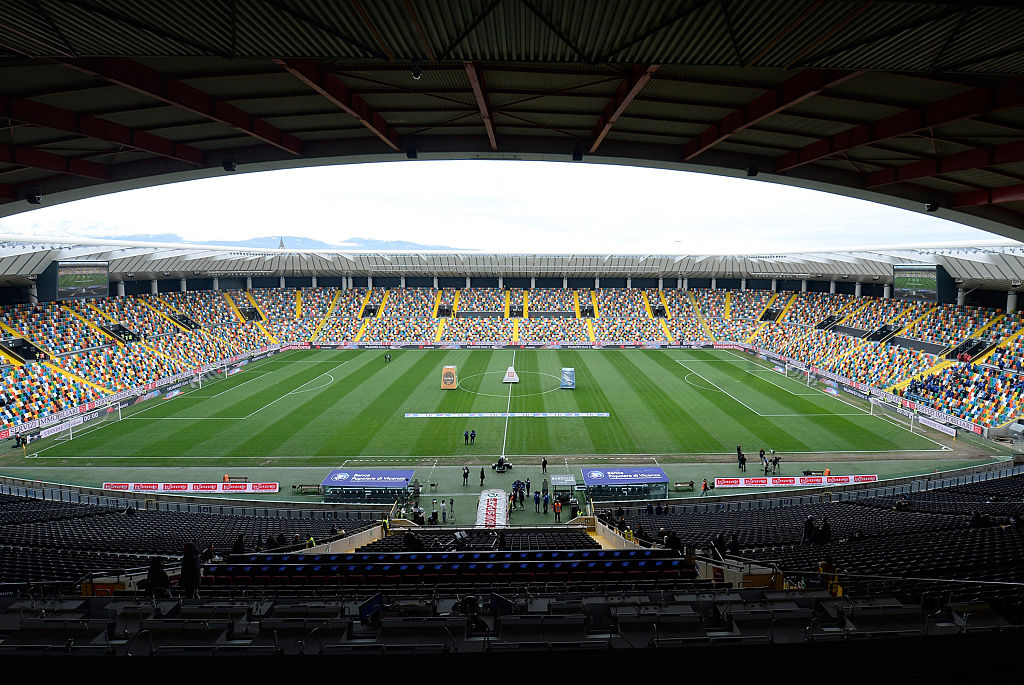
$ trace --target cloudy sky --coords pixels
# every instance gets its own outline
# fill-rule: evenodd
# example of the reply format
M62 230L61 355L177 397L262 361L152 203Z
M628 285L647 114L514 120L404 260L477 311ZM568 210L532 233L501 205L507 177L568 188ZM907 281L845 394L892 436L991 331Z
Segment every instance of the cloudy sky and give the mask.
M274 236L303 236L338 245L353 237L414 242L493 252L740 253L942 242L992 240L998 236L929 216L829 194L756 181L673 171L603 165L515 161L419 161L348 165L232 175L121 193L51 207L0 219L0 232L49 236L115 236L172 233L192 242Z

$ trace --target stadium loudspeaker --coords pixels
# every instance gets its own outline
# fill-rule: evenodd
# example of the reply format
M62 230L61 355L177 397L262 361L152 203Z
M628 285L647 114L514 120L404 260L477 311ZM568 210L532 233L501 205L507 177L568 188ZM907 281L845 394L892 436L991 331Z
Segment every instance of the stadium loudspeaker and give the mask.
M932 199L926 200L925 206L926 212L933 213L938 211L941 206L939 202Z
M40 205L42 201L42 193L29 193L25 195L25 200L30 204L36 205Z
M407 147L406 152L407 159L413 160L418 158L418 152L415 146L411 145Z
M572 145L572 161L582 161L583 157L583 149L581 145Z
M222 166L225 172L232 172L236 171L237 166L235 161L232 159L226 159L222 162Z
M747 177L756 177L759 172L759 164L752 162L747 165L746 172Z

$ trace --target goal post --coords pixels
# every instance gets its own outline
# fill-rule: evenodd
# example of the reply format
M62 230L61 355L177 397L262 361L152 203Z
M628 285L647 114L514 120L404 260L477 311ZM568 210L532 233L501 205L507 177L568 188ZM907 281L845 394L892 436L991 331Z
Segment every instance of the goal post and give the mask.
M888 420L901 426L913 433L914 429L916 414L910 410L892 405L872 397L869 403L870 407L870 414Z

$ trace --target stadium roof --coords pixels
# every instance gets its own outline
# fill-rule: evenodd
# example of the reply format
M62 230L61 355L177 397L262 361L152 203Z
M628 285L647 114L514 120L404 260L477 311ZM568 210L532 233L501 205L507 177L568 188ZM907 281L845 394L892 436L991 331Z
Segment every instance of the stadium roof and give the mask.
M931 246L866 248L780 254L734 255L551 254L541 255L427 251L387 252L364 252L320 249L310 250L241 248L192 244L174 244L82 239L44 239L28 236L0 236L0 283L27 284L54 260L107 261L113 281L222 276L427 276L635 278L677 277L834 280L853 282L892 282L892 265L943 265L953 278L962 279L964 287L1018 288L1024 280L1024 246L1003 240L993 240L984 245L948 244Z
M1024 235L1024 9L1011 2L968 3L801 0L647 0L348 0L162 0L159 4L134 0L3 0L0 11L0 216L30 210L26 196L51 203L143 186L241 171L363 161L463 158L540 159L632 164L737 175L758 171L758 178L865 198L921 212L928 201L940 216L1017 239ZM643 197L622 197L623 202L641 204Z

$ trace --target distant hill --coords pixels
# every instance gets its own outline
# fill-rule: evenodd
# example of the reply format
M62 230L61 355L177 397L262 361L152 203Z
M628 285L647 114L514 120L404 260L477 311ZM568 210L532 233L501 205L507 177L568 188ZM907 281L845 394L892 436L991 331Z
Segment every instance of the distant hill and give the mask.
M96 236L97 239L163 243L196 243L243 248L277 249L283 239L284 246L289 249L313 250L318 249L377 250L383 251L402 250L436 250L459 251L458 248L439 245L427 245L403 241L392 241L360 238L356 237L344 240L337 244L331 244L309 238L293 236L280 236L252 238L245 240L221 241L211 240L191 241L174 234L140 234L116 236Z

